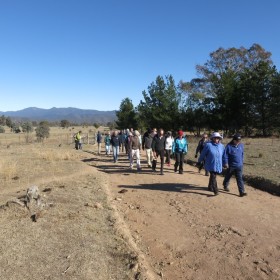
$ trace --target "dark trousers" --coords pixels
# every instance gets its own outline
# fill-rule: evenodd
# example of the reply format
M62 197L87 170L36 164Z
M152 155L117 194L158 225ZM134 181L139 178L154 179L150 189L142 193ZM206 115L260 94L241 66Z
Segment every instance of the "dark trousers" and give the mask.
M166 149L166 163L170 164L170 160L171 156L170 158L171 154L171 150L170 149Z
M183 172L184 157L184 153L182 152L175 152L175 160L176 160L174 165L175 169L176 172L178 167L179 165L179 172Z
M240 193L244 193L244 183L242 177L243 169L242 165L241 167L230 167L227 169L223 183L223 184L224 187L228 187L230 179L231 179L232 175L235 175L238 188L239 192Z
M218 173L216 172L210 171L210 175L209 180L208 190L213 191L216 195L218 192L217 181L216 176Z
M158 156L160 156L161 166L161 172L163 172L164 160L164 150L160 150L162 151L156 151L156 159L153 159L152 164L152 169L155 170L156 168L157 160Z

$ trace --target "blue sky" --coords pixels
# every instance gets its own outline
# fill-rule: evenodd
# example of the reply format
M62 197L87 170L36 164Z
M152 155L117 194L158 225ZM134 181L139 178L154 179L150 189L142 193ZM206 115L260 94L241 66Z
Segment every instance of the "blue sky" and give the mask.
M280 69L280 23L279 18L280 0L237 0L233 1L221 0L202 0L198 1L176 0L34 0L0 0L0 111L12 111L32 107L46 108L57 107L75 107L83 109L110 110L117 110L123 98L129 97L136 107L142 98L142 93L158 75L173 75L176 83L182 80L188 81L196 77L195 66L206 62L211 52L219 48L242 47L248 48L256 42L272 54L272 59L279 72Z

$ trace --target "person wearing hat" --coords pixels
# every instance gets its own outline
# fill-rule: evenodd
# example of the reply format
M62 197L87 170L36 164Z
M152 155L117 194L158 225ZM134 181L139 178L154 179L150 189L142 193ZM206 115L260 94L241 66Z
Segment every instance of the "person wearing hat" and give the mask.
M222 172L223 162L223 154L225 149L223 145L219 142L222 140L222 136L217 132L213 132L210 138L211 141L207 143L206 144L203 149L199 157L198 161L198 165L200 165L204 160L205 162L205 170L210 172L210 174L208 188L209 191L213 191L215 195L218 195L217 179L216 178L217 174L221 173Z
M186 138L184 137L183 136L183 132L184 131L180 130L178 132L178 137L174 140L172 148L172 153L175 154L175 161L174 168L174 172L178 172L177 171L179 165L179 174L183 174L184 155L187 153L188 149L188 143Z
M246 192L245 194L244 184L242 176L243 172L244 148L243 142L242 144L241 142L241 135L239 134L235 134L232 139L231 142L226 145L225 150L223 154L223 164L225 168L227 168L225 176L223 183L224 189L225 191L229 191L229 188L228 188L230 180L233 174L235 175L240 197L246 196L247 194Z

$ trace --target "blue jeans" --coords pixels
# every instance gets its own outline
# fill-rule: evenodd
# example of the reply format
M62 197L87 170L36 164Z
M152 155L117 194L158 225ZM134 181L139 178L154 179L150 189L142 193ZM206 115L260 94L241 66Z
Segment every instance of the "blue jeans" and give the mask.
M223 186L228 188L229 182L233 174L235 175L238 188L239 192L240 193L244 193L244 183L242 177L243 172L243 168L242 166L240 167L230 167L227 169L223 183Z
M114 162L117 162L119 153L119 146L113 146L113 154Z

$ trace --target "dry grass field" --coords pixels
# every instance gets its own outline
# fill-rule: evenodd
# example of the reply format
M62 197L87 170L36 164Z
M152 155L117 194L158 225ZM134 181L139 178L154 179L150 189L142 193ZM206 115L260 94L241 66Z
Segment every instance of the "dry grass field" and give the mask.
M106 192L107 184L106 178L83 163L84 156L82 151L75 151L73 144L60 144L66 135L58 133L43 143L21 143L17 141L20 135L2 135L0 149L1 154L0 165L0 237L0 279L67 279L120 279L132 279L139 272L134 268L137 262L137 258L122 234L117 233L115 212L108 203L108 196ZM39 187L44 207L38 210L37 222L32 222L31 213L28 209L14 202L25 196L27 188L35 185Z

